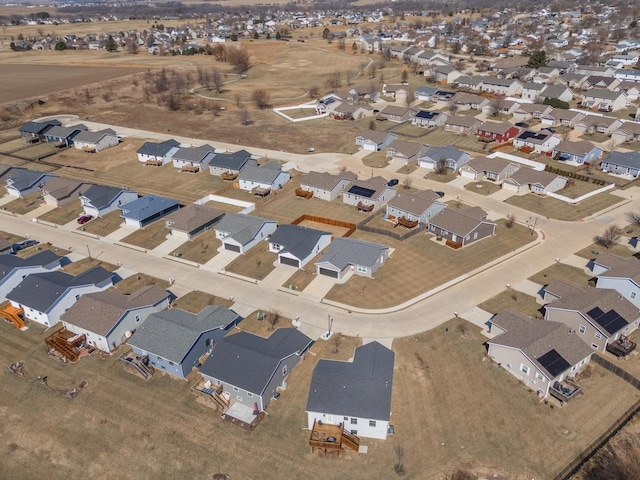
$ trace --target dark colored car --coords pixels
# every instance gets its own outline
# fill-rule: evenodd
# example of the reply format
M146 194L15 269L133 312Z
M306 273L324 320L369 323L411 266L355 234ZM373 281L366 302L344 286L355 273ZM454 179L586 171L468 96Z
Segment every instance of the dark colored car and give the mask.
M14 244L11 247L11 252L15 254L16 253L27 248L37 245L39 243L37 240L29 239L22 242Z
M516 125L514 126L524 128L529 128L530 125L524 122L518 122L514 124Z
M442 191L435 191L435 193L441 197L441 198L445 196L445 193Z
M77 221L78 224L83 225L87 223L93 219L93 216L91 215L83 215L78 218Z
M399 181L398 179L392 179L387 182L388 187L389 186L394 186L398 185Z

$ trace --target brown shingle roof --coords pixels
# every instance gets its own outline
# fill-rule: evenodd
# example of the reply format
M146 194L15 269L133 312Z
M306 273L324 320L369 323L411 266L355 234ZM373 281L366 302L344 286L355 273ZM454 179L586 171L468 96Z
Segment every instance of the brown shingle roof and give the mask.
M472 116L452 115L446 120L445 125L452 125L461 126L465 127L470 128L478 124L479 120Z
M170 228L181 231L191 232L222 217L226 213L219 209L210 207L203 205L189 204L182 208L175 211L164 217L166 222L172 222Z
M481 156L475 158L471 160L465 165L461 168L470 168L477 172L486 172L499 173L501 172L510 165L515 165L498 158L490 158L485 156Z
M563 140L555 148L556 152L557 151L569 153L577 155L586 155L594 149L594 145L590 142L585 140L580 140L572 142Z
M515 127L511 124L507 122L494 122L486 121L481 124L478 128L479 131L483 131L496 134L501 135L505 134L508 130Z
M303 185L324 190L332 190L341 180L345 179L352 181L357 178L356 174L349 171L347 171L334 175L327 173L314 172L312 171L307 174L301 182L301 185Z
M422 214L435 202L440 199L440 196L432 190L426 190L413 193L399 192L388 202L388 205L418 216Z
M488 222L481 217L486 217L486 213L480 207L470 207L462 210L458 210L450 208L446 208L432 218L429 223L434 225L442 229L462 237L465 237L473 231L481 223L485 222L494 225L492 222Z

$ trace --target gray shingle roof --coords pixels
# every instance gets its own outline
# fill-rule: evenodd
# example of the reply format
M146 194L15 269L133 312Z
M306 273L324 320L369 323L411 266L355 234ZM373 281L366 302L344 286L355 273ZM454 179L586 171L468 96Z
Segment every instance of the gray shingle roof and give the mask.
M129 343L133 346L179 364L189 352L195 343L202 334L217 329L223 329L240 317L234 312L220 305L207 307L196 315L177 308L155 313L149 316L136 331Z
M47 180L58 176L53 174L39 171L35 171L17 168L12 170L7 178L7 185L10 185L18 191L22 191L31 188L39 183L46 183Z
M437 162L442 159L451 159L458 162L467 154L453 146L445 146L443 147L432 147L428 149L424 156L425 157Z
M20 284L7 294L7 298L22 305L26 305L35 310L41 312L47 312L64 293L69 289L74 287L99 284L113 277L112 273L107 271L101 267L95 267L75 276L59 271L32 274L27 276Z
M430 190L419 191L414 193L398 192L388 203L388 205L409 213L416 215L421 215L436 202L441 198L435 191L428 189Z
M254 160L249 160L239 174L239 179L242 180L251 181L266 184L272 184L281 172L282 170L280 165L276 162L270 162L260 165Z
M479 208L470 207L462 210L458 210L450 208L446 208L432 218L429 223L447 231L455 234L461 237L465 237L469 234L483 222L494 226L496 225L483 219L487 215ZM478 215L478 208L485 216Z
M245 150L241 150L230 154L223 153L215 155L209 163L210 167L215 167L224 168L240 171L251 157L251 153Z
M316 264L330 264L341 271L349 265L357 265L370 267L374 266L384 251L390 248L384 245L343 237L335 238L327 248L325 253Z
M173 155L173 159L192 163L194 162L199 163L209 156L213 156L215 149L209 145L206 144L201 146L192 148L181 148Z
M633 151L629 152L621 152L615 151L610 153L607 157L602 160L602 163L608 163L619 166L640 169L640 152Z
M173 139L170 139L163 142L145 142L137 151L138 154L149 155L157 157L162 157L168 153L172 148L179 147L179 142Z
M622 92L615 92L603 89L590 89L584 93L584 98L592 97L596 99L613 100L617 99L620 95L626 95Z
M46 137L53 137L65 139L73 135L82 131L87 130L86 126L82 124L77 124L79 125L69 126L70 127L55 126L50 129L46 131Z
M27 258L23 258L13 255L0 255L0 281L1 281L17 268L31 267L36 266L45 266L53 263L57 261L59 265L61 258L50 250L43 250Z
M27 122L20 127L19 130L22 133L41 134L45 133L50 127L62 125L58 120L51 120L44 122L35 122L33 121Z
M288 225L279 225L272 235L269 242L282 246L280 253L290 253L295 257L299 259L303 259L313 253L313 248L323 236L332 236L330 232L322 231L296 225Z
M56 177L47 182L43 191L44 194L59 200L70 197L73 193L78 191L85 186L91 185L78 180L61 177Z
M179 207L179 202L173 199L151 195L146 195L119 207L124 217L142 221L168 209Z
M228 213L218 223L215 228L216 231L227 233L228 237L236 241L242 245L249 243L258 233L265 223L276 223L275 221L253 216Z
M272 333L270 337L265 338L246 332L240 332L221 339L214 348L210 356L202 366L200 370L203 375L218 379L247 391L257 394L262 394L272 376L282 360L292 355L304 352L312 343L311 339L294 328L281 328Z
M110 205L121 192L129 190L116 187L101 185L92 185L82 194L96 209L101 209Z
M94 132L84 130L75 137L74 141L78 142L87 143L93 144L98 142L104 137L108 135L115 136L117 132L110 128Z
M341 180L345 179L351 181L355 180L358 177L354 173L347 171L334 175L327 173L314 172L312 171L307 174L301 181L301 185L307 186L313 188L317 188L323 190L332 190Z
M591 142L585 140L571 141L562 140L554 149L555 151L573 154L580 155L585 155L591 152L595 147Z
M376 420L388 421L390 417L394 362L395 358L395 353L377 342L373 342L355 349L353 362L345 362L323 359L319 360L312 377L309 394L306 407L306 411Z

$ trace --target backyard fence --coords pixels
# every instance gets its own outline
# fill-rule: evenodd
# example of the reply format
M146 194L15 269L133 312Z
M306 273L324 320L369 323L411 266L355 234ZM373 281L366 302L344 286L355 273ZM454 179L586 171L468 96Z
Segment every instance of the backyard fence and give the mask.
M338 220L310 215L304 214L291 222L294 226L295 225L299 224L305 220L340 227L346 228L349 230L342 237L349 237L357 229L355 224Z
M370 226L367 224L377 217L381 217L382 213L377 213L379 214L369 216L357 224L358 229L366 232L378 234L392 238L393 238L399 241L402 241L425 230L427 225L420 225L415 227L409 231L403 234L399 234L389 230Z
M559 473L555 476L553 480L568 480L587 462L614 436L640 411L640 399L622 415L599 437L582 452ZM594 355L591 360L597 364L610 371L640 391L640 380L635 377L613 363L598 355Z

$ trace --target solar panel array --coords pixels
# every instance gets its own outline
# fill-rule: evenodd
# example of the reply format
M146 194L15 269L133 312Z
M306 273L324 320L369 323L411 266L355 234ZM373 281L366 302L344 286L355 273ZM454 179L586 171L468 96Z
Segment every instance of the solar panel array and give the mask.
M367 198L371 198L375 193L375 190L359 186L352 186L348 191L348 193L352 193L352 194Z
M555 349L551 349L551 350L542 356L537 359L540 364L545 368L552 378L554 378L560 374L565 371L571 366Z
M586 313L590 317L610 334L614 334L629 324L630 323L613 309L605 312L598 307L596 307Z

